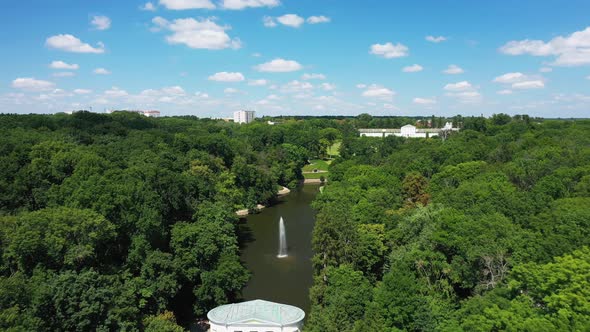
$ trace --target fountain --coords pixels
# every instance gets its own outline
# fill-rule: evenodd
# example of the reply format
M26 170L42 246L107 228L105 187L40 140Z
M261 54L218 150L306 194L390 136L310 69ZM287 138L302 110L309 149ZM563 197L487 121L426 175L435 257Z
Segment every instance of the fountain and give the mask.
M286 235L284 222L282 217L280 218L279 231L279 253L277 257L280 258L284 258L288 256L287 254L287 250Z

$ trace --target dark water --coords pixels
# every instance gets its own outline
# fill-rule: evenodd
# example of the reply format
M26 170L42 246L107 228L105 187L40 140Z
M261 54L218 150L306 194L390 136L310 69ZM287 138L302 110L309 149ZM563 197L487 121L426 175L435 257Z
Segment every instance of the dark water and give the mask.
M260 299L294 305L308 312L310 306L308 292L312 284L312 257L311 240L315 219L315 214L310 205L319 190L319 185L306 185L298 189L294 190L277 204L264 210L258 214L251 215L241 224L240 229L244 240L241 259L252 273L252 278L242 292L244 300ZM282 215L285 224L288 252L288 258L277 258L279 247L279 220Z

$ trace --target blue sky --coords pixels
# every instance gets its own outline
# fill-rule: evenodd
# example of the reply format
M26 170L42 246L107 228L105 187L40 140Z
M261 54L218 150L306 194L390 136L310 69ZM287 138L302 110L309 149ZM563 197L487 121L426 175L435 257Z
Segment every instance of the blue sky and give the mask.
M239 108L255 109L259 115L356 115L364 112L376 115L490 115L494 113L525 114L548 117L590 117L590 1L478 1L442 0L421 1L349 0L129 0L23 0L0 2L0 113L52 113L75 109L158 109L165 115L189 114L204 117L226 117Z

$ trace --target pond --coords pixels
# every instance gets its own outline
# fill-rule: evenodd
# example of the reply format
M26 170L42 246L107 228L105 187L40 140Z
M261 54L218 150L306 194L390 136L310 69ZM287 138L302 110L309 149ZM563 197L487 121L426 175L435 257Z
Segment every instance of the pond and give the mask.
M320 185L305 185L295 190L280 200L277 204L265 209L261 213L248 216L240 225L240 232L242 236L242 250L241 259L252 274L251 279L242 292L244 300L262 299L296 306L309 313L310 301L307 293L312 284L312 266L311 259L313 255L311 247L312 233L315 221L315 211L310 207L311 203L319 191ZM287 257L279 258L279 226L281 217L283 218L287 248Z

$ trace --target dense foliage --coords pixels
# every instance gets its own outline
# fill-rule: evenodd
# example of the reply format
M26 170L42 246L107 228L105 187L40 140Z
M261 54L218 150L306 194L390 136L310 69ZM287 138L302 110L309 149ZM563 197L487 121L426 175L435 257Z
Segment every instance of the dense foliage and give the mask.
M305 330L319 332L348 331L585 331L590 329L590 121L536 121L524 116L511 117L500 114L489 119L479 118L455 119L463 124L463 130L445 139L360 138L345 131L340 158L330 166L331 181L314 202L318 215L313 237L315 280L311 293L312 309ZM366 116L355 124L364 121L370 126L373 119Z
M239 261L236 210L273 202L279 185L294 187L302 177L301 169L309 158L321 155L323 141L331 138L337 124L333 121L285 121L279 126L256 123L246 126L189 117L152 119L131 113L97 114L82 112L71 115L0 115L0 286L0 328L15 331L180 331L179 323L187 323L191 317L202 317L212 307L234 300L249 278L249 274Z

